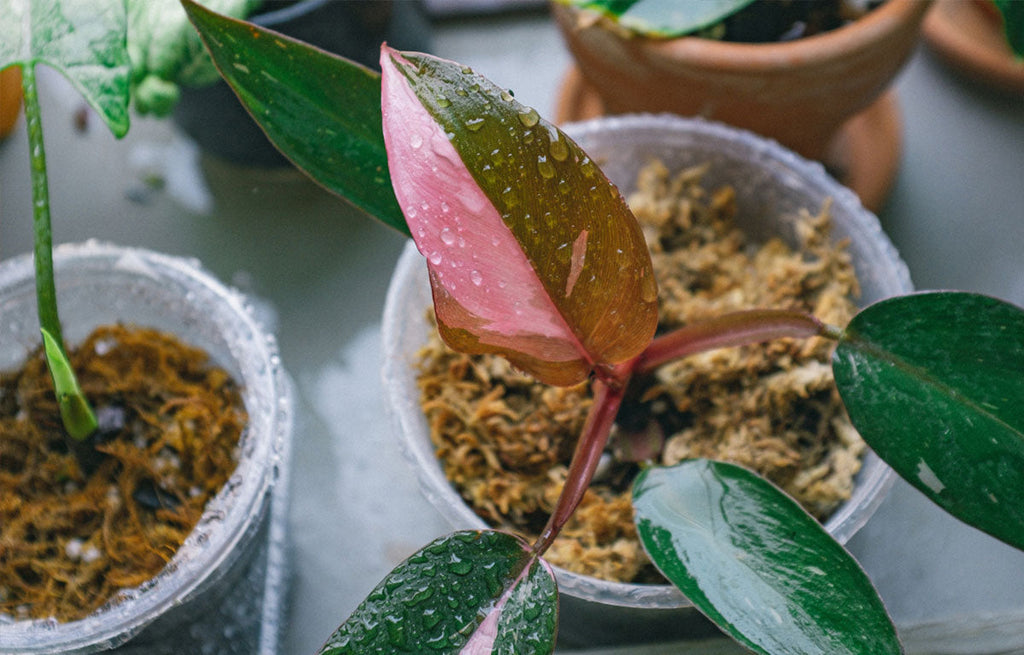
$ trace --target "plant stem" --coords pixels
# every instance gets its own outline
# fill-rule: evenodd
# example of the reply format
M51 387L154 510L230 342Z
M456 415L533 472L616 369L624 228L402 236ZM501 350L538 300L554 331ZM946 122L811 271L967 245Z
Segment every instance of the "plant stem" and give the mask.
M24 110L28 135L31 167L31 180L33 204L34 254L37 301L37 309L41 327L47 330L59 344L63 344L62 332L58 316L53 272L52 237L47 169L40 108L37 90L34 65L25 65L22 70Z
M598 464L625 393L629 377L628 371L612 385L598 379L593 380L594 399L567 473L565 484L547 524L532 549L537 556L542 555L551 545L566 522L574 512L589 485Z
M22 71L24 109L28 134L33 202L34 257L37 310L45 344L44 352L54 385L65 429L74 442L81 442L96 430L97 422L94 412L81 390L67 357L57 306L52 250L52 234L46 160L40 107L37 89L34 65L26 64Z
M783 337L804 338L815 336L837 339L841 332L839 328L824 324L814 316L801 312L786 310L759 309L731 313L686 326L656 339L635 359L624 364L597 370L592 381L594 400L568 470L565 484L548 522L532 549L539 557L549 548L578 505L590 483L606 444L630 379L634 373L647 373L666 362L688 355L717 348L749 344Z
M743 345L784 337L805 338L816 336L834 338L841 332L836 328L824 324L814 316L801 312L785 310L759 309L731 313L685 326L655 339L636 360L635 370L638 374L647 373L667 362L688 355L723 347Z

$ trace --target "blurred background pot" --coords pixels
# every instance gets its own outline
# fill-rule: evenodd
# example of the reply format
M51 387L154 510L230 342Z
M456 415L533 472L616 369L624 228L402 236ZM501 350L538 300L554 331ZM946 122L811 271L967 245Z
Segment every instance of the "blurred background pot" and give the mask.
M249 21L356 61L376 70L382 41L402 50L427 51L429 42L429 25L418 0L362 0L358 2L342 2L331 0L266 0ZM268 168L289 166L289 162L270 142L242 106L226 83L221 80L211 85L202 87L183 87L173 114L174 121L206 152L234 163Z
M238 382L249 418L239 446L237 469L217 495L210 501L193 531L161 573L139 588L124 591L118 600L79 620L62 623L51 620L16 620L0 614L0 653L91 653L111 649L127 654L216 653L220 655L275 655L285 586L284 525L287 502L287 473L292 435L293 405L291 383L278 358L275 340L257 323L244 297L225 287L191 261L142 250L88 242L55 249L57 294L67 341L75 345L98 325L129 323L173 333L183 341L204 350ZM23 254L0 265L0 370L16 370L39 341L32 256Z
M960 74L987 87L1020 99L1024 96L1024 59L1015 56L1008 43L1003 30L1002 18L991 0L938 0L926 18L923 27L924 38L933 51L951 68Z
M709 121L665 115L628 115L581 122L563 127L627 196L634 188L638 170L653 159L660 159L672 171L703 163L711 164L704 181L708 188L730 183L736 191L738 225L758 241L780 233L794 248L797 243L792 219L802 209L816 211L830 198L834 239L850 238L849 247L862 288L861 305L913 290L908 271L872 213L865 210L856 196L833 180L821 166L751 133ZM419 476L424 493L455 528L482 528L486 526L448 481L435 454L420 402L414 365L431 329L424 317L431 300L424 260L410 241L398 263L388 293L383 320L384 376L385 392L404 449ZM613 583L556 568L561 597L560 646L652 642L717 634L715 629L673 586ZM893 481L893 472L873 452L867 452L852 497L833 514L824 527L843 544L871 517Z
M21 69L15 65L0 71L0 140L8 135L13 129L21 110L22 96Z
M558 121L573 121L606 114L637 112L668 112L717 120L767 136L806 157L826 161L846 185L854 189L869 208L879 209L898 167L901 129L897 103L893 94L883 94L912 51L918 39L922 21L930 5L928 0L889 0L861 18L835 30L787 42L765 43L733 43L691 36L669 39L626 36L603 25L581 10L554 1L551 11L576 64L564 81L557 113Z

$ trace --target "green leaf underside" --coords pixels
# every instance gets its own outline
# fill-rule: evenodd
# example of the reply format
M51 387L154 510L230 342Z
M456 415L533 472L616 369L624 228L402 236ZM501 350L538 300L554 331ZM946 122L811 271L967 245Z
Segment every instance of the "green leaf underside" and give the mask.
M592 360L577 363L580 369L572 373L564 362L516 362L537 376L553 384L572 384L590 373L591 364L617 363L638 355L652 338L657 320L657 289L648 250L638 224L616 188L577 145L533 110L515 101L511 94L457 63L411 53L402 53L409 63L396 61L422 104L444 130L471 175L499 213L506 227L510 230L557 311ZM467 330L440 328L449 345L466 352L494 352Z
M968 293L936 292L890 299L866 308L850 323L835 352L833 361L836 383L854 425L869 444L899 474L954 516L1020 549L1024 546L1024 311L1000 300Z
M120 137L127 133L129 126L128 106L129 102L130 64L126 44L126 14L123 0L0 0L0 69L16 64L25 67L43 63L61 72L93 107L115 135Z
M388 225L407 235L408 229L392 189L381 125L380 76L362 65L260 27L213 13L190 1L185 0L186 10L203 39L222 75L276 147L312 179Z
M819 524L783 492L751 472L735 465L694 459L671 468L645 469L634 484L634 505L639 535L653 562L704 614L744 645L758 653L853 653L873 655L902 652L894 629L875 590L856 562Z
M613 19L626 28L644 36L663 38L672 38L688 35L716 24L752 3L754 0L704 0L684 2L677 0L561 0L578 7L599 12Z
M516 537L493 531L462 531L436 540L403 562L380 583L320 650L319 655L387 653L417 653L458 654L468 644L490 613L501 611L493 651L473 651L477 653L490 652L506 655L541 655L553 652L557 618L557 592L552 571L540 561L530 556L528 546Z

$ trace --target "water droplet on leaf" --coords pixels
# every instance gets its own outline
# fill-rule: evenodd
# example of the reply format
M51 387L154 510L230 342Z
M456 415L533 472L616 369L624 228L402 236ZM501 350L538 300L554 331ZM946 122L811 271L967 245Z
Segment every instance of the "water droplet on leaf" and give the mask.
M557 161L564 161L568 158L569 152L569 148L563 140L559 139L551 140L549 147L551 157Z
M538 156L538 170L542 177L549 179L553 178L556 174L555 166L544 156Z
M422 616L422 624L425 629L429 630L437 626L443 620L443 616L434 609L427 609Z
M434 587L428 585L421 588L409 597L403 600L404 604L409 607L414 607L429 599L434 593Z
M473 569L473 563L468 560L459 560L451 563L449 566L450 571L456 575L463 576L468 575Z
M520 122L526 127L532 127L538 124L540 118L538 113L533 108L529 108L525 111L521 111L518 115Z

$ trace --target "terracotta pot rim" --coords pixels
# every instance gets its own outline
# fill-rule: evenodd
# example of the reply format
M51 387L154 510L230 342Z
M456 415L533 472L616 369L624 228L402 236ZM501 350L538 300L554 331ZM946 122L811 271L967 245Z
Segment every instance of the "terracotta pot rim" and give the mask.
M713 66L730 67L768 71L783 68L791 68L796 64L819 65L823 59L842 59L875 43L897 34L911 24L919 23L934 0L888 0L885 3L853 23L825 33L783 43L734 43L689 36L667 39L652 39L641 37L622 39L632 48L646 52L650 57L671 60L701 60ZM573 25L580 10L555 1L555 12L565 12L566 25Z
M1002 19L989 0L975 0L969 3L958 0L958 4L946 0L937 0L935 8L924 21L922 32L925 40L938 56L954 69L997 90L1009 93L1024 93L1024 64L1017 60L1005 40L1001 23Z

